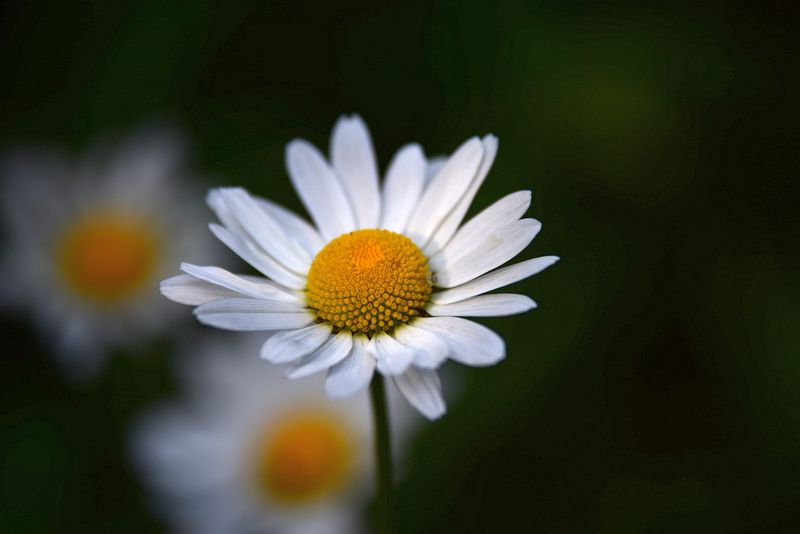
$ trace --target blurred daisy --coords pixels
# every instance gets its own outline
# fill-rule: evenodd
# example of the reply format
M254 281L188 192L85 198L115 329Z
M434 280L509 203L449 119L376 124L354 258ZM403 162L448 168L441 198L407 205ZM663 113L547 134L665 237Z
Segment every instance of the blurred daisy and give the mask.
M2 215L6 222L7 239L0 267L4 280L1 298L5 306L28 312L49 342L66 372L76 378L88 378L98 370L108 349L138 342L169 324L165 319L176 310L164 305L155 287L180 258L211 259L208 239L197 231L202 219L191 200L197 193L182 181L186 174L184 145L174 132L154 128L138 131L118 145L103 140L77 161L53 150L41 149L15 152L2 161Z
M149 499L156 513L168 521L175 532L240 533L277 532L284 533L349 534L361 531L360 519L371 484L371 421L368 395L356 395L341 403L331 404L323 395L321 379L314 378L290 384L258 360L246 356L264 341L251 335L240 338L232 345L229 339L215 339L197 345L178 361L184 396L143 415L133 427L131 449L134 463L151 493ZM408 411L393 410L400 435L408 435Z
M213 189L207 200L223 225L211 224L211 230L225 244L269 279L237 276L218 268L182 264L184 274L162 282L161 293L178 302L198 306L194 314L205 324L232 330L279 330L261 349L262 357L274 363L292 363L287 374L291 379L327 370L325 388L330 398L342 398L359 392L369 384L375 370L392 379L409 402L428 418L435 419L445 412L437 369L447 358L472 366L490 366L505 357L505 342L492 330L459 316L500 316L526 312L537 305L523 294L485 294L535 274L558 261L556 256L540 257L497 269L522 251L542 227L536 219L521 219L531 201L530 191L518 191L499 200L461 226L462 219L494 161L498 141L493 135L468 140L443 162L429 162L416 143L401 148L390 163L381 188L369 132L360 117L340 118L332 133L330 163L315 147L303 140L292 141L285 150L289 176L315 226L282 207L238 188Z

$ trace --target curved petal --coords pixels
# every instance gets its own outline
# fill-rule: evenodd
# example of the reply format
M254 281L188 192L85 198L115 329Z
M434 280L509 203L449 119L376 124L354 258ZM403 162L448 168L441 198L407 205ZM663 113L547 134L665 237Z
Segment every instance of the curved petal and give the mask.
M537 307L537 303L525 295L513 294L492 294L477 296L457 302L448 304L433 304L426 309L431 316L467 316L476 317L507 316L525 312Z
M376 228L379 224L381 201L378 186L378 171L372 143L367 126L358 114L348 117L343 116L337 121L332 134L330 151L332 164L348 196L356 221L357 228Z
M209 227L213 234L223 243L240 257L260 272L279 284L292 289L303 289L306 284L305 277L292 272L259 249L252 243L235 234L227 228L211 223Z
M523 219L496 229L486 234L456 250L448 249L447 253L442 253L441 268L435 272L435 285L440 287L449 288L469 281L503 264L521 252L531 242L541 229L541 223L534 219Z
M366 336L353 336L353 345L350 354L342 361L331 368L328 373L325 384L325 390L330 399L339 399L354 395L368 386L372 378L376 364L375 359L366 352L367 340Z
M426 188L444 166L447 162L449 158L447 155L438 155L440 156L435 156L428 159L425 172L425 178L424 185Z
M347 357L351 350L353 345L353 335L348 331L341 331L337 335L331 336L324 344L311 354L307 356L291 368L286 371L285 376L290 379L296 379L306 377L331 367L337 364Z
M514 283L539 273L559 260L558 256L545 256L531 259L490 272L461 285L443 291L432 293L431 302L438 304L447 304L467 299Z
M241 227L237 219L231 211L229 206L224 200L219 189L214 188L208 191L206 198L206 202L222 224L232 232L244 238L248 233Z
M466 192L475 177L484 152L483 146L479 138L475 137L470 139L460 146L434 178L425 190L408 223L406 233L420 248L424 248L430 238L442 222L458 203Z
M427 330L407 324L399 326L395 329L394 334L395 339L414 350L414 365L418 367L434 369L438 368L445 360L448 356L449 350L448 344L436 334Z
M333 170L314 146L303 140L294 140L286 146L286 163L290 178L295 189L325 241L329 241L338 236L356 229L356 220L346 194Z
M173 301L181 304L197 306L217 299L236 297L241 294L219 286L199 279L187 274L182 274L163 280L159 286L161 294Z
M486 177L494 161L498 147L498 139L493 135L489 134L481 140L483 147L483 156L475 176L466 192L436 230L423 251L428 257L445 246L452 237L460 225L476 194Z
M426 369L418 369L411 367L405 373L394 378L395 384L408 402L424 416L431 420L437 419L446 413L446 406L442 394L439 377L437 371Z
M267 339L260 351L261 358L276 364L291 362L313 352L331 337L331 326L326 324L313 324L303 328L278 332Z
M314 316L307 311L291 311L296 309L283 302L240 298L233 298L213 301L202 305L194 310L194 314L201 323L223 329L239 331L284 330L304 327L314 322Z
M430 317L416 320L414 325L441 336L450 348L449 355L450 359L472 366L487 366L495 364L505 357L505 343L499 335L486 327L472 321L456 317Z
M531 191L518 191L500 199L482 211L461 227L439 253L432 256L428 256L430 260L429 264L432 270L438 270L441 266L443 258L458 250L495 229L503 227L520 219L531 204Z
M213 266L198 266L187 263L182 263L180 269L186 273L196 278L227 289L236 293L257 299L272 299L295 304L299 308L303 307L302 300L296 295L275 286L266 279L257 283L251 278L245 278L231 273L224 269Z
M277 221L290 236L309 253L312 258L323 248L325 244L316 229L303 218L292 211L282 206L267 199L259 197L254 197L255 202L266 212Z
M237 222L239 228L243 229L249 239L282 265L299 274L306 274L312 259L308 252L299 245L288 233L284 231L283 227L258 205L248 192L241 188L221 188L214 191L219 197L221 202L227 205L229 213Z
M424 154L421 147L415 143L403 147L396 153L388 168L383 187L382 200L383 204L381 223L380 227L394 232L402 233L405 229L412 212L419 200L424 186L426 165Z
M406 371L413 360L415 354L414 350L396 340L391 335L382 333L372 337L367 346L367 352L376 360L378 372L386 376L391 376L400 374Z

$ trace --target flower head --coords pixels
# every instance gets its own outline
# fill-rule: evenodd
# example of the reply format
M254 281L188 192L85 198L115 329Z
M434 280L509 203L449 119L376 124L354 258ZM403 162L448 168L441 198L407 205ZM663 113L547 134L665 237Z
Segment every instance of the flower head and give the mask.
M80 158L72 158L54 150L31 149L14 152L2 161L2 211L8 238L0 266L6 282L0 296L5 305L31 313L40 331L51 341L59 362L70 376L88 378L101 366L108 349L131 345L162 329L174 310L163 305L153 285L168 274L177 258L188 256L212 260L210 240L199 232L203 214L186 200L196 193L184 180L187 170L184 143L174 131L153 127L140 130L118 143L99 143Z
M312 145L300 139L287 145L286 160L290 178L315 225L286 209L238 188L215 189L207 199L223 225L211 224L211 232L267 278L235 275L215 267L181 266L185 274L163 281L161 291L174 301L198 306L194 313L202 323L230 330L277 330L261 349L262 357L274 363L288 363L287 377L297 378L327 370L325 387L329 397L338 398L356 394L368 385L375 370L392 378L407 400L428 418L437 418L445 412L437 369L447 358L472 366L492 365L505 357L505 343L495 332L463 316L498 316L525 312L537 305L525 295L486 293L538 273L559 259L554 256L536 258L498 269L531 243L542 226L537 220L521 218L531 203L530 191L519 191L502 198L462 225L462 220L495 159L498 139L491 135L466 141L444 163L428 161L416 143L400 148L391 162L381 185L367 125L357 116L341 118L333 129L330 162Z
M132 428L130 446L131 457L149 496L154 511L179 532L280 532L284 533L361 532L360 512L369 494L371 479L371 422L367 392L338 403L327 402L319 379L290 383L246 353L257 350L263 339L252 334L240 336L235 340L202 337L186 346L178 361L180 396L140 415ZM408 411L395 407L393 420L401 445L407 437L412 423Z

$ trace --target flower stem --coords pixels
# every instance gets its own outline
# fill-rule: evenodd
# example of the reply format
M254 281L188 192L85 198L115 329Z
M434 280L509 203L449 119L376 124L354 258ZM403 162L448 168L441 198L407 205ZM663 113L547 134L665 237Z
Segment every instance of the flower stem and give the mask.
M380 534L389 534L391 530L392 510L392 498L391 494L393 477L389 421L383 376L376 373L371 382L370 391L373 413L375 444L376 478L376 484L375 533Z

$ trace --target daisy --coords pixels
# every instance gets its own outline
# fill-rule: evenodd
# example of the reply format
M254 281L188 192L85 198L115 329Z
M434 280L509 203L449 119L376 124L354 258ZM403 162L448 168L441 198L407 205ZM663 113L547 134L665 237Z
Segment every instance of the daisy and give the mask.
M175 310L164 304L154 285L170 273L178 259L188 255L201 260L212 259L209 239L198 231L202 215L191 200L201 195L182 181L188 172L183 141L173 132L152 127L138 131L120 143L99 142L81 158L72 158L51 149L30 149L13 153L2 161L2 213L7 237L0 264L3 277L2 304L12 311L29 314L44 337L49 341L62 368L74 378L88 378L98 371L109 349L129 346L164 328Z
M498 139L491 135L467 140L445 161L428 161L418 144L403 146L392 159L381 185L368 128L358 116L341 118L333 128L329 162L314 146L303 140L293 140L286 148L286 162L290 179L314 224L278 205L239 188L212 189L207 201L222 223L210 225L214 235L267 278L240 276L218 268L182 264L185 274L163 281L160 291L176 302L198 306L194 312L200 322L223 329L280 331L264 343L260 356L273 363L290 364L289 379L326 371L325 390L330 398L343 398L357 393L369 385L375 371L392 379L409 403L431 420L440 417L445 411L437 369L447 358L471 366L491 366L505 357L503 338L484 326L462 317L501 316L525 312L537 306L525 295L486 293L536 274L559 259L554 256L539 257L497 269L521 252L541 230L540 221L522 217L532 201L530 191L519 191L502 198L462 225L462 220L495 159Z
M264 341L251 335L239 339L232 347L229 339L201 340L178 361L183 395L140 416L131 431L131 457L149 492L148 499L156 513L165 519L174 531L192 533L251 533L266 532L332 534L361 532L360 517L369 492L371 439L369 400L365 392L332 405L323 394L320 376L293 384L247 355ZM399 434L408 436L409 411L393 409L394 421L400 423Z

